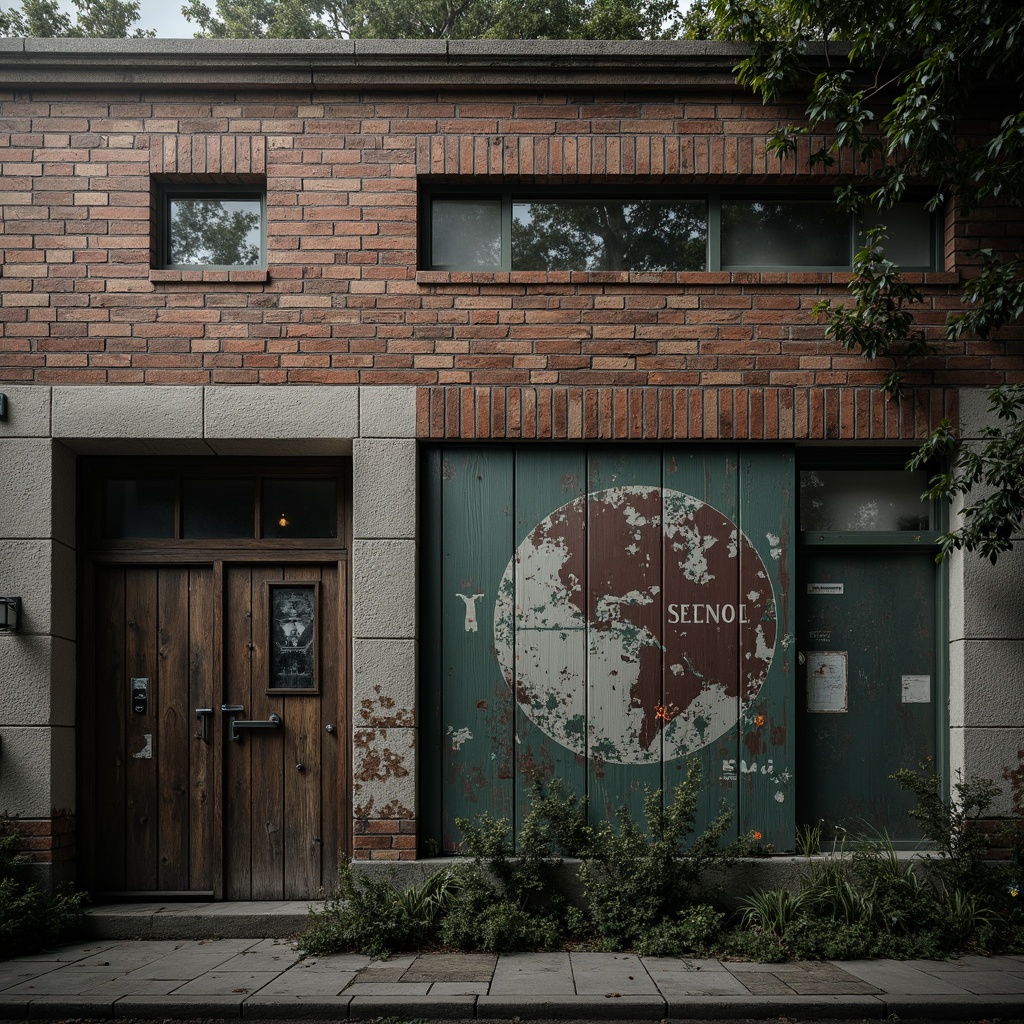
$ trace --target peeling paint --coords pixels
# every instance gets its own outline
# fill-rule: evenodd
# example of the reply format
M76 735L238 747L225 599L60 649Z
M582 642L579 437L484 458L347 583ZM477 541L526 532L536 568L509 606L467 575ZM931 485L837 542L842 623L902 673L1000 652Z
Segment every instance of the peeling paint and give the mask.
M458 751L465 742L474 739L471 730L465 727L455 730L453 726L449 725L447 731L447 736L450 737L451 747L452 751Z
M521 709L547 736L575 753L615 764L640 764L684 757L712 743L735 725L745 704L756 696L770 668L775 646L774 594L765 567L748 538L724 514L689 494L650 486L627 486L592 492L561 506L536 525L518 547L501 580L494 608L494 650L502 676ZM672 551L677 571L663 575L661 551ZM588 551L601 551L601 560L588 564Z

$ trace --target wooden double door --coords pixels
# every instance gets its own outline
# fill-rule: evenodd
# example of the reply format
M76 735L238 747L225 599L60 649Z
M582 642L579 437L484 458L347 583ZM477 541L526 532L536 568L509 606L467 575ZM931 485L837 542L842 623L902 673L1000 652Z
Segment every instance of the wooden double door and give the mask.
M217 564L200 565L97 565L92 576L92 670L79 717L83 734L81 771L87 848L80 851L88 886L98 893L185 895L232 900L305 899L332 883L347 848L347 736L344 639L346 564ZM279 641L287 635L305 659L302 676L282 660Z

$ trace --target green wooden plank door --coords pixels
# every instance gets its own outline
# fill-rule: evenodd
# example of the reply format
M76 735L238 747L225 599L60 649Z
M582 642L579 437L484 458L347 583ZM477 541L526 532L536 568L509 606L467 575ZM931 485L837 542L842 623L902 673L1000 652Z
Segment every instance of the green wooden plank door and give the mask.
M891 549L804 549L800 577L800 648L804 658L800 684L798 771L800 824L824 823L823 832L830 839L838 826L852 833L886 832L895 841L912 842L920 840L920 828L907 814L917 801L889 778L897 770L935 762L936 719L935 606L936 569L929 551Z
M703 770L702 824L718 814L724 801L733 813L733 833L756 830L779 850L792 848L791 688L792 456L775 450L741 454L729 447L520 446L513 448L447 448L429 453L425 465L425 585L423 722L432 782L442 795L424 794L427 825L450 851L457 843L455 817L483 810L522 822L534 777L559 778L566 790L588 798L592 821L608 820L623 805L639 820L646 790L662 789L667 800L695 757Z

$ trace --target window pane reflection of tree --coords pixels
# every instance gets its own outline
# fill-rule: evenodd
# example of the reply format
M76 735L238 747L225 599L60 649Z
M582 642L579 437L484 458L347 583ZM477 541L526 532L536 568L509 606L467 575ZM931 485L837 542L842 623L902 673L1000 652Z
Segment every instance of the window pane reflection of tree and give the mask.
M260 263L261 203L257 200L173 199L171 203L170 247L169 262L174 265L253 266Z
M702 270L706 267L707 216L705 202L621 201L570 201L514 203L512 229L512 265L515 270L653 271Z
M794 266L811 267L849 267L851 256L851 217L832 202L814 201L769 202L744 200L722 200L721 261L723 269L740 266L747 267Z

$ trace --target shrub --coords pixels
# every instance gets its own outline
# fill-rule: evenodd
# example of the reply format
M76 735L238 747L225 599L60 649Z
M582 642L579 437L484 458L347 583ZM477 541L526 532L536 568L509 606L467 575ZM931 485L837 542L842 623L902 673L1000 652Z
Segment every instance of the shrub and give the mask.
M589 853L582 866L581 873L590 913L604 948L628 948L640 945L653 928L678 924L680 916L696 905L706 869L733 861L750 847L746 839L727 845L723 841L731 820L725 809L698 835L694 836L700 784L699 762L689 763L686 778L677 786L670 801L665 805L660 791L648 791L644 800L646 829L640 827L624 808L617 813L618 829L608 822L590 830Z
M421 885L399 890L391 878L379 879L363 874L355 876L347 864L340 872L338 885L327 897L322 910L310 909L310 925L300 938L300 947L305 953L320 954L345 951L358 952L377 957L386 957L397 951L419 948L435 940L439 922L460 882L455 869L444 869L428 877Z
M0 819L0 958L30 952L52 945L73 933L81 924L84 895L67 886L62 886L52 893L30 882L28 878L28 862L16 852L20 837L14 823L4 815Z

